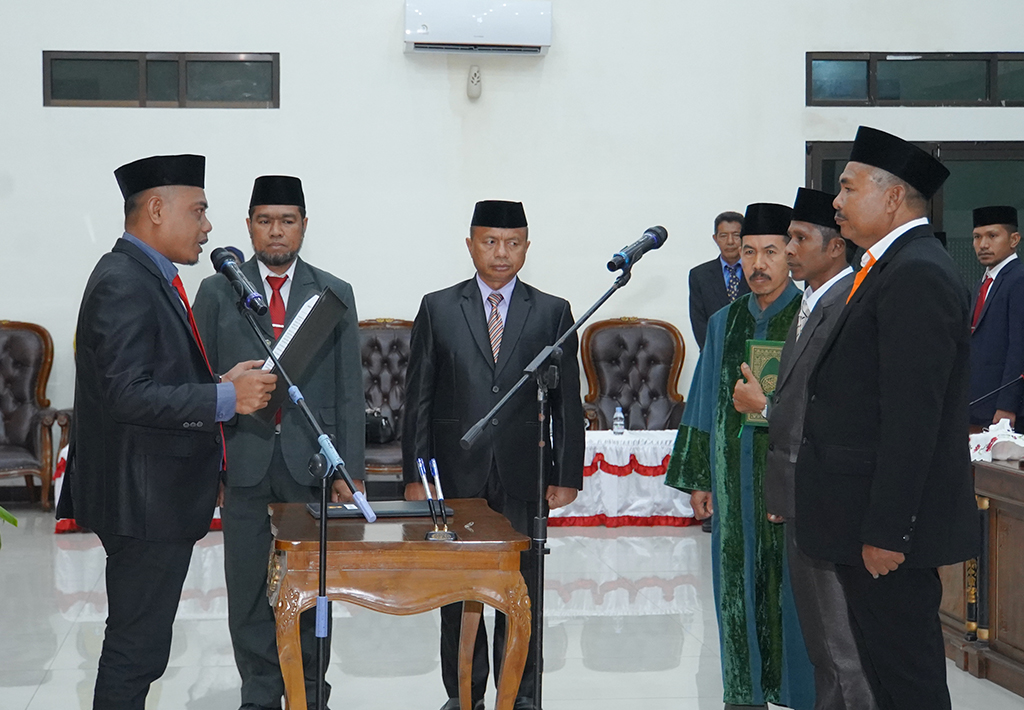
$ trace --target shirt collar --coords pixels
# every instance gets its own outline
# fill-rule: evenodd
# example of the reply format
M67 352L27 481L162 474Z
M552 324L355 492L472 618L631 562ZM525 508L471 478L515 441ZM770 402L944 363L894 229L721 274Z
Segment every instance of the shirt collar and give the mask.
M286 272L283 274L278 274L273 272L261 261L257 257L257 265L259 270L261 281L262 279L265 283L268 276L272 276L276 277L283 276L287 276L289 282L294 281L294 275L297 259L293 260Z
M1018 258L1016 253L1012 253L1002 261L996 265L986 269L985 276L995 280L998 275L1005 266L1013 260Z
M865 267L872 258L876 261L880 260L889 247L901 236L913 228L929 224L927 217L922 217L900 225L866 251L861 260L862 267Z
M506 284L498 290L494 290L483 281L477 273L476 280L479 289L485 304L490 294L495 292L502 294L504 303L508 303L517 282L517 276L515 276Z
M729 265L727 261L720 254L719 260L723 270L723 275L727 276L734 270L737 275L742 275L742 266L741 261L737 261L734 265Z
M148 257L152 260L169 284L172 284L174 279L178 274L178 270L174 264L166 257L151 246L130 233L124 232L121 238L136 246Z
M848 266L842 270L815 290L808 285L804 292L803 299L807 305L807 312L813 311L817 303L825 294L831 288L840 280L849 274L853 273L852 267Z

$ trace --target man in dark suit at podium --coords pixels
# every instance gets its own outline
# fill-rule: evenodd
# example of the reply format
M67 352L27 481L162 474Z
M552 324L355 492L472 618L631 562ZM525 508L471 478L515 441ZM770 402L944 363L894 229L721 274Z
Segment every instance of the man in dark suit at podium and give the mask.
M204 186L205 157L193 155L147 157L116 169L115 175L125 201L125 233L97 264L86 286L77 323L75 405L65 486L57 508L58 518L74 517L80 525L97 533L106 553L107 622L94 693L94 710L143 710L149 687L165 670L170 653L172 626L195 542L207 534L214 511L223 459L221 422L265 407L277 377L254 369L260 362L234 361L221 370L211 370L176 264L196 264L210 230Z
M539 436L535 385L525 386L490 423L470 450L461 449L460 438L510 390L536 355L572 326L574 320L568 302L540 291L517 279L529 246L526 216L521 202L485 201L476 204L467 245L477 273L472 279L424 296L412 332L403 435L403 461L406 499L425 498L416 468L416 458L437 458L444 494L450 498L486 498L490 507L506 516L517 531L530 536L538 504L556 508L572 502L582 485L584 433L575 336L564 343L558 386L550 391L551 417L555 441L547 443L546 500L537 501L537 448ZM442 607L441 648L442 675L448 698L443 710L458 710L458 654L462 604ZM473 656L472 699L474 710L481 709L489 671L486 632L481 623ZM515 706L517 710L536 707L532 695L537 665L531 646ZM505 617L498 613L494 629L495 675L497 679L504 642ZM531 599L536 599L531 552L522 554L522 569Z
M280 709L284 687L277 653L275 617L267 598L267 556L272 544L268 503L319 501L319 481L308 472L309 458L320 449L315 435L301 411L288 399L269 423L253 417L239 417L225 423L229 464L226 475L222 513L230 632L236 663L242 682L242 710ZM269 313L256 317L268 341L278 339L308 299L329 286L343 303L344 315L303 376L295 381L324 431L334 437L337 448L357 486L362 488L365 434L365 405L355 303L351 285L299 258L308 220L301 180L290 176L261 176L254 182L247 223L255 256L240 266L243 273L266 298ZM228 280L217 273L204 280L197 295L195 313L213 366L237 358L263 358L267 354L236 305L238 297ZM315 697L316 649L313 609L300 617L307 698ZM332 500L350 500L350 493L340 475L332 484Z
M1015 426L1022 407L1023 386L1019 379L1024 371L1024 270L1015 252L1020 240L1017 210L1010 206L988 206L973 210L973 245L979 261L987 270L975 286L972 299L971 380L969 399L973 401L1016 379L1017 383L971 406L970 423L977 427L985 427L1006 418Z
M735 301L738 297L751 291L744 277L740 260L741 234L744 216L737 212L726 211L716 217L713 238L720 252L719 257L692 268L689 273L689 314L691 325L698 348L703 349L706 336L708 318L717 311Z
M981 544L967 442L970 331L969 298L950 257L933 234L927 218L928 203L950 172L931 155L893 135L861 126L840 182L836 219L844 237L866 250L848 299L810 377L803 438L796 468L796 527L798 547L810 556L834 563L847 598L853 632L876 699L882 710L949 710L943 637L938 613L942 592L937 567L976 557Z

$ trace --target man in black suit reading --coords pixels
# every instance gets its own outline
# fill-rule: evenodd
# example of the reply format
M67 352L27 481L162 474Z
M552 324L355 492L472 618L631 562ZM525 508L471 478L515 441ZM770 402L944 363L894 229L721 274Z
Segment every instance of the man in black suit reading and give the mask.
M853 632L876 699L882 710L949 710L943 639L938 613L942 592L937 567L975 557L979 550L979 527L967 443L970 333L969 298L950 257L933 234L927 219L928 202L949 175L948 170L929 154L893 135L861 126L840 181L836 218L844 237L866 250L849 296L809 380L804 432L796 469L796 527L798 547L811 557L833 562L847 598Z
M277 377L258 369L263 361L243 361L218 378L211 369L175 264L196 264L210 230L204 186L205 157L192 155L149 157L121 167L114 172L125 200L125 233L96 265L86 287L78 319L75 406L65 487L58 508L58 517L75 517L79 524L97 533L106 552L107 623L94 694L94 710L143 710L150 684L163 674L169 658L172 626L194 543L209 531L224 462L221 422L265 407Z
M971 382L969 398L974 401L1017 378L1017 383L978 402L970 410L970 425L982 428L1006 418L1015 427L1022 408L1024 389L1019 379L1024 370L1024 269L1015 252L1020 240L1017 210L1011 206L988 206L973 210L973 245L979 262L987 269L974 289L971 307Z
M720 251L719 257L694 267L689 273L689 315L694 336L699 349L703 349L706 336L708 318L717 311L733 302L738 297L751 291L743 274L740 259L741 241L740 237L743 224L743 215L737 212L728 211L720 214L715 218L713 238Z
M491 508L505 515L517 531L529 535L539 504L557 508L572 502L582 486L584 433L577 358L577 338L571 337L563 346L558 387L550 392L553 441L547 442L546 500L537 501L536 451L539 435L535 387L525 386L492 421L472 448L463 451L459 442L464 433L494 406L512 387L535 356L572 326L574 320L568 302L540 291L517 279L529 246L527 220L521 202L485 201L476 204L467 245L477 274L473 278L424 297L412 331L402 446L406 499L424 499L415 459L436 457L447 498L485 498ZM442 710L458 710L458 653L462 604L452 604L441 609L441 674L449 698ZM471 697L473 710L481 710L489 672L486 633L481 623L474 650ZM515 705L516 710L535 708L532 692L538 662L530 648ZM494 627L495 679L500 668L506 619L499 612ZM531 599L536 599L531 552L522 554L522 569Z

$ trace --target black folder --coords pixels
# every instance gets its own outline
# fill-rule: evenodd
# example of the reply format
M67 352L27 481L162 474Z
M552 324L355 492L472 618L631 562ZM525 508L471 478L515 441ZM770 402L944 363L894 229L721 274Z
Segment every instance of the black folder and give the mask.
M345 307L341 299L327 286L320 295L317 302L278 359L291 378L301 389L303 380L314 358L330 337L344 315ZM289 397L286 383L280 376L280 369L275 365L272 371L279 379L267 406L251 414L267 424L273 424L276 412Z

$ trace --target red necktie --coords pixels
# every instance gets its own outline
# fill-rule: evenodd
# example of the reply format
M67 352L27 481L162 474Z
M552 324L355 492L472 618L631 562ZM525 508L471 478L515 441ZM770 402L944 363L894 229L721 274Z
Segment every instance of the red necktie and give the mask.
M990 276L986 276L981 285L972 320L971 332L975 329L983 309L988 292L993 280Z
M187 313L190 326L194 337L206 364L212 377L213 371L211 367L204 347L182 282L179 275L176 274L172 283L183 303ZM223 424L219 423L222 447L222 460L221 469L225 471L227 467L226 446L223 429Z
M284 326L286 315L286 310L280 290L288 277L284 276L277 277L273 276L267 276L266 279L272 290L272 294L269 307L269 311L275 336L275 338L280 338L284 330ZM275 414L275 423L280 426L282 413L280 407Z

